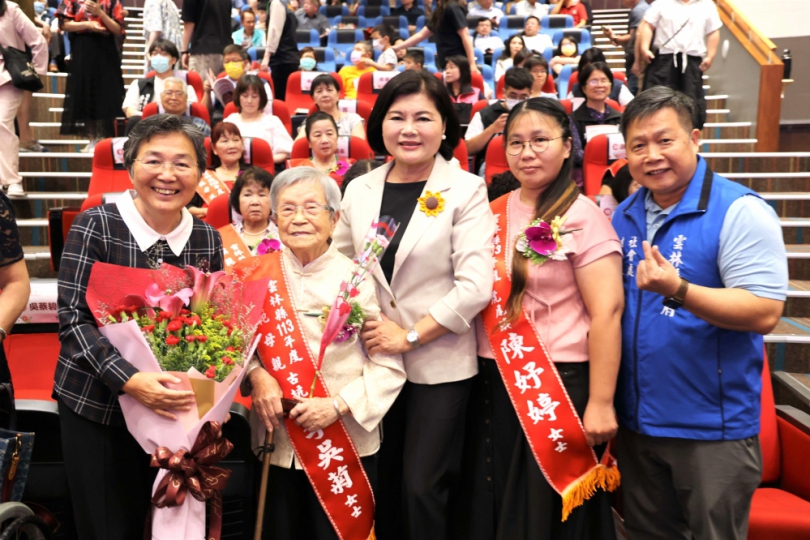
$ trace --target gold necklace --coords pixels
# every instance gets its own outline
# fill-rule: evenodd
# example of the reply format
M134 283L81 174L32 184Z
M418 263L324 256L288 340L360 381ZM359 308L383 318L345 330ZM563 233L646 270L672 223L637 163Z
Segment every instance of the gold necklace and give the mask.
M246 231L243 230L243 234L247 236L258 236L263 235L267 232L266 231L262 231L257 233L250 233Z

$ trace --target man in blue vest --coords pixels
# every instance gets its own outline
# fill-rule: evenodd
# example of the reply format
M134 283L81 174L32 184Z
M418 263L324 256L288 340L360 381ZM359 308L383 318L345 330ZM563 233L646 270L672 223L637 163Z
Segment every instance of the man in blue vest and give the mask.
M776 213L753 191L713 173L698 152L700 133L696 128L695 100L682 93L659 85L642 93L629 104L622 119L630 172L642 188L619 205L612 220L623 245L623 268L626 305L623 317L622 358L615 403L620 426L617 442L617 456L623 482L625 522L632 539L746 539L751 498L761 479L759 432L761 378L763 366L763 336L772 330L781 316L788 283L786 253Z

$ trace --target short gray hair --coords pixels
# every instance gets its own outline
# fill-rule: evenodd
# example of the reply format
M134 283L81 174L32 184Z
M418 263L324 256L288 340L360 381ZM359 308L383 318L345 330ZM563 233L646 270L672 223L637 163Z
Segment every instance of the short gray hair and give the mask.
M133 165L142 144L153 137L175 133L179 133L187 137L193 145L196 156L196 163L200 175L206 170L207 156L204 144L204 133L192 123L185 121L178 116L166 114L157 114L146 118L137 123L130 133L128 139L124 145L124 164L127 170L132 174Z
M165 85L169 83L177 83L181 85L183 90L183 92L187 92L187 82L182 79L178 77L172 76L172 77L165 78L163 82L164 88L165 90Z
M689 133L698 125L697 112L697 107L693 98L681 92L665 86L655 86L640 93L627 105L621 119L620 131L626 140L628 127L634 122L648 117L664 109L669 108L674 110L678 116L682 127Z
M304 182L310 182L320 184L326 199L326 203L331 209L330 216L334 216L334 213L340 209L341 194L336 182L330 177L318 170L311 167L296 167L286 170L276 176L272 184L270 193L272 213L276 215L276 209L278 206L279 197L282 191L296 184Z

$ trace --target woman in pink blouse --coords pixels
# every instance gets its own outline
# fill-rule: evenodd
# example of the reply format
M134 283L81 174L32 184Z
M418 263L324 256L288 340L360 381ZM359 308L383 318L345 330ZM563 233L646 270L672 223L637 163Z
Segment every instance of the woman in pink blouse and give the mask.
M564 108L555 100L540 98L523 102L511 110L505 128L505 147L510 170L522 186L492 203L494 213L503 213L499 226L506 231L502 245L495 244L495 255L505 262L508 297L503 321L515 323L522 309L552 362L541 363L541 351L524 349L520 360L511 362L501 378L484 326L478 320L479 372L468 409L467 460L472 498L460 523L463 538L532 539L615 539L610 504L606 492L597 492L562 522L562 499L548 483L532 451L509 394L519 400L526 385L533 382L529 375L522 387L517 374L524 373L529 362L548 371L536 382L547 381L542 391L550 391L549 377L555 369L583 426L586 441L600 455L617 430L613 399L620 359L620 322L624 304L622 288L620 243L614 230L596 205L580 194L571 177L573 163L571 131ZM565 218L561 230L573 232L562 235L558 253L542 261L527 256L526 243L518 238L536 218L550 224L558 216ZM498 344L499 353L509 344ZM532 420L521 417L524 425Z

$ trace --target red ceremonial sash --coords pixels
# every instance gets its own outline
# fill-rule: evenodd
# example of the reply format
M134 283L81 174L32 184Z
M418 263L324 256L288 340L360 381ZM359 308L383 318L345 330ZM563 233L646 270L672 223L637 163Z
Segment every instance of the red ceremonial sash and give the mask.
M548 483L560 494L563 500L563 522L567 519L572 510L591 497L597 488L612 491L620 484L620 474L607 447L600 463L587 441L581 421L546 349L524 309L516 322L504 324L511 285L511 275L506 263L506 252L514 247L515 234L509 232L509 193L492 202L491 207L498 223L493 241L495 246L494 285L491 303L482 312L483 321L501 377L535 458Z
M285 426L294 451L310 481L316 495L340 539L345 540L365 540L375 538L373 532L375 504L371 487L355 447L341 419L317 433L309 433L289 418L285 418ZM303 335L285 273L281 251L252 258L250 263L242 263L233 270L244 280L249 272L251 279L270 278L261 321L257 331L262 337L257 350L266 368L279 384L285 398L307 397L316 373L316 363ZM322 380L318 377L314 397L331 397Z
M211 171L206 171L201 177L197 188L197 192L202 198L206 205L210 204L211 200L220 195L231 193L231 188L226 182L221 180Z
M230 274L233 270L233 267L236 263L252 256L250 249L246 244L242 238L237 232L233 225L229 224L217 230L222 237L223 251L223 260L224 270Z

